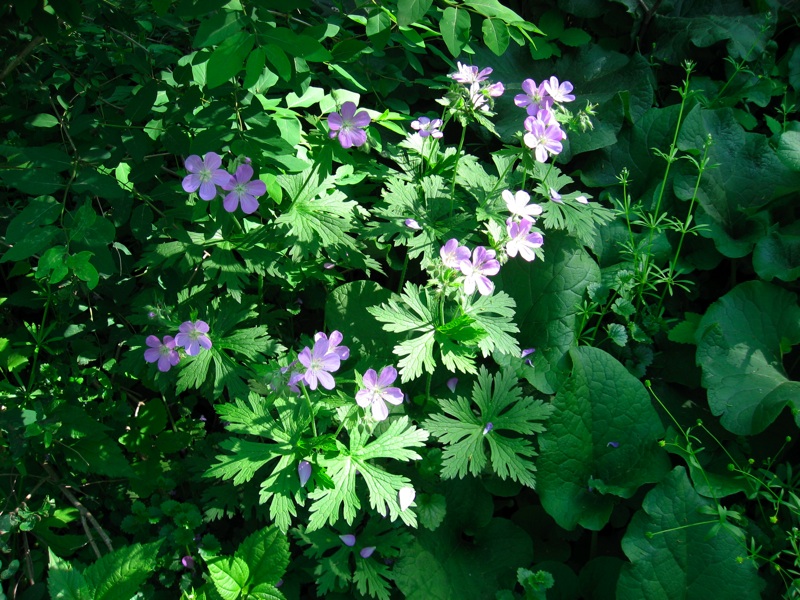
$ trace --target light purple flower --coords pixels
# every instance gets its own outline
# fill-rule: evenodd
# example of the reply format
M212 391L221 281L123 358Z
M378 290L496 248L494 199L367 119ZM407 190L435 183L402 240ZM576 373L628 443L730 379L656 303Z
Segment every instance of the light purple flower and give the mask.
M157 336L151 335L146 338L145 342L149 347L144 353L145 360L149 363L158 362L158 369L163 372L169 371L171 367L177 365L180 359L179 353L175 350L175 341L172 336L164 336L163 343Z
M618 448L620 444L619 443L619 442L614 441L610 441L609 443L608 441L607 447L609 447Z
M470 85L481 82L486 80L493 70L490 66L481 70L476 66L465 65L460 62L457 62L457 72L450 74L447 76L459 83Z
M472 84L470 88L470 100L474 110L479 110L487 112L492 108L492 103L490 99L500 96L504 93L504 86L500 81L487 86L482 86L478 83Z
M446 385L450 391L454 393L458 382L458 378L454 377L447 380Z
M340 357L337 353L328 351L330 347L329 340L323 335L314 344L313 351L306 347L298 354L298 360L307 370L303 375L303 379L309 386L311 390L316 390L318 383L328 390L335 388L335 383L334 379L330 373L339 369L340 365Z
M464 287L464 291L467 295L471 295L477 288L481 295L490 295L494 289L494 285L487 277L495 275L499 272L500 266L499 262L495 259L496 254L494 250L488 250L482 246L478 246L473 252L472 256L472 260L461 260L459 264L459 269L465 276Z
M440 250L440 254L443 264L447 267L454 269L459 269L460 262L469 258L470 252L466 246L459 246L459 241L454 238L449 240L445 244Z
M188 321L181 324L179 328L179 332L175 338L176 345L184 347L187 355L192 356L199 354L201 348L208 349L212 348L212 342L207 334L209 330L209 325L201 320L194 322Z
M351 547L355 545L356 541L356 536L352 534L344 534L339 536L341 540L346 546Z
M301 487L305 487L312 473L312 467L308 461L303 460L299 462L297 469Z
M502 197L506 204L508 210L512 215L533 220L534 217L542 214L542 207L536 203L528 204L530 200L530 196L527 192L520 190L513 194L508 190L502 191Z
M186 556L185 556L181 559L181 563L185 568L189 569L193 569L195 565L195 562L192 556L188 555Z
M217 185L221 186L229 180L230 174L220 167L222 163L221 156L213 152L207 152L202 160L198 155L190 155L185 162L185 168L190 174L183 179L182 184L183 190L189 193L199 190L199 195L202 200L209 201L215 198L217 194Z
M567 81L559 84L559 80L553 75L549 80L543 83L544 88L548 95L552 98L554 102L560 103L565 102L570 102L575 100L575 96L569 93L573 91L573 85Z
M323 263L323 268L327 270L333 269L335 267L335 263L330 262L327 262Z
M242 211L246 214L251 214L257 210L259 205L256 198L266 193L266 184L260 180L251 181L254 172L252 167L248 164L242 164L237 169L235 175L229 176L229 180L221 186L222 188L230 193L226 195L223 201L223 207L227 212L232 213L241 205Z
M388 416L389 412L386 402L396 405L403 404L403 395L399 387L390 387L397 377L397 370L392 366L386 366L381 371L379 376L374 369L368 369L363 376L363 388L357 392L355 397L358 405L363 408L371 406L373 418L377 421L384 421Z
M488 434L489 432L493 430L493 424L494 423L490 422L486 424L484 428L483 433L484 436Z
M316 333L314 338L316 342L321 339L327 339L329 343L328 350L329 353L335 353L342 360L348 360L350 353L349 348L344 346L339 345L343 339L343 335L338 330L334 330L329 337L323 332Z
M563 138L561 129L556 125L547 125L540 120L534 117L527 117L523 123L527 132L523 137L523 141L527 147L533 150L537 161L542 163L546 162L549 154L556 154L560 153L563 147L561 141Z
M521 352L520 358L524 358L523 359L532 354L535 352L535 348L526 348L528 349L523 349Z
M365 547L361 549L359 553L361 557L366 559L372 556L376 548L377 547Z
M330 113L327 118L330 131L329 137L333 138L338 136L338 140L343 148L347 149L354 146L358 147L366 143L367 139L366 133L364 130L371 122L371 117L364 111L356 112L356 104L348 100L342 105L340 113Z
M537 232L531 233L530 231L533 224L529 219L523 219L518 223L508 219L506 224L508 233L511 239L506 245L506 251L510 257L514 257L519 253L523 259L529 262L533 261L536 257L535 250L543 245L543 238L541 234Z
M550 200L557 203L562 204L563 204L562 197L560 193L554 189L553 188L549 188Z
M538 110L542 108L550 108L554 102L548 95L542 82L538 87L533 79L527 79L522 82L522 89L525 94L519 94L514 97L514 103L520 107L526 107L530 113L531 110Z
M423 138L430 136L437 139L442 137L443 133L439 129L443 123L441 119L434 119L432 120L428 117L422 116L411 122L412 129L418 131L420 136Z
M411 218L409 218L404 220L404 225L410 229L415 230L421 230L422 228L416 220Z

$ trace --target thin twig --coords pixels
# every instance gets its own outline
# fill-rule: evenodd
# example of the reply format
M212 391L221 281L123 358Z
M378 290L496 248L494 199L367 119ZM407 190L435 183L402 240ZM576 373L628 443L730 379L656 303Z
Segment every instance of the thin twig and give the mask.
M91 513L69 490L66 486L60 483L57 475L49 464L44 463L43 467L50 477L50 478L59 488L66 497L79 512L84 529L90 542L98 557L101 556L95 544L86 520L90 523L107 547L109 551L113 551L111 540Z
M30 41L26 47L22 50L18 56L14 58L0 74L0 82L2 82L18 65L22 63L25 59L45 38L45 36L39 35Z

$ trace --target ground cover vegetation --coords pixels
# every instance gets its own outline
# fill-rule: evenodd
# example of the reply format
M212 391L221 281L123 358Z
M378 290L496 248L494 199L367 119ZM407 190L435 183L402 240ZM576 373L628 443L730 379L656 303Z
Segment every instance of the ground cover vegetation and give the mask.
M484 0L23 0L0 7L0 233L0 598L124 599L435 598L800 598L800 480L797 441L800 419L800 309L798 305L800 157L798 3L790 0L543 0L536 2Z

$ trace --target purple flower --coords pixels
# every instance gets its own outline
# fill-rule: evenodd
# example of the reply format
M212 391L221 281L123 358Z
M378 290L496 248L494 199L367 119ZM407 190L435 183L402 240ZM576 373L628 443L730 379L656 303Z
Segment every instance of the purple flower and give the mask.
M343 339L343 336L337 329L331 333L330 338L323 332L318 332L315 336L315 341L322 339L327 339L329 343L328 352L337 354L341 360L348 360L350 353L349 348L344 346L339 346L339 345Z
M416 130L423 139L429 136L437 139L442 137L443 133L439 129L443 124L442 120L437 118L432 120L426 116L422 116L411 122L412 129Z
M570 102L575 100L575 96L569 93L573 91L573 86L570 82L566 81L560 84L558 79L553 75L549 80L544 82L543 85L544 89L554 102L560 103L563 102Z
M487 86L482 86L478 83L472 84L470 88L470 99L473 109L488 112L492 106L490 99L500 96L504 93L504 86L500 81Z
M506 224L508 233L511 239L506 245L506 251L510 257L514 257L519 253L523 259L529 262L533 261L536 257L535 250L543 245L543 236L537 232L531 233L530 231L533 224L529 219L523 219L518 223L508 219Z
M195 562L192 556L188 555L186 556L185 556L181 559L181 563L185 568L189 569L193 569L195 565Z
M323 268L327 270L333 269L335 267L335 263L330 262L327 262L323 263Z
M484 436L488 434L489 432L493 430L493 424L494 423L490 422L486 424L483 430L483 434Z
M562 198L561 194L551 187L549 190L550 198L551 201L561 204L563 204Z
M410 229L415 230L421 230L422 228L419 224L419 223L414 219L409 218L404 220L404 225Z
M458 269L461 261L469 258L470 252L466 246L459 246L458 240L454 238L449 240L440 250L440 254L443 264L447 267L455 269Z
M266 184L260 180L251 181L254 172L252 167L247 164L242 164L237 169L235 175L231 175L226 183L222 185L223 190L231 191L225 197L223 201L223 206L226 211L232 213L241 205L242 211L246 214L250 214L256 211L259 205L256 198L266 193Z
M363 111L356 113L356 104L348 100L342 105L340 113L330 113L327 118L330 131L329 136L333 138L338 136L338 140L343 148L347 149L354 146L358 147L366 143L367 137L364 129L370 124L371 119L367 113Z
M335 383L334 379L330 373L339 369L340 365L340 356L334 352L329 352L330 345L328 339L323 335L314 344L313 351L306 347L298 354L298 360L307 369L302 378L309 386L312 390L316 390L318 383L328 390L335 388Z
M179 332L175 338L176 345L184 347L187 355L192 356L199 354L201 347L205 349L209 349L213 346L210 338L206 335L209 330L209 325L203 321L199 320L195 322L188 321L181 324L179 328Z
M372 556L376 548L374 547L365 547L361 549L359 553L361 557L366 559Z
M358 405L363 408L371 406L373 418L378 421L384 421L388 416L389 412L386 402L396 405L403 404L403 395L399 387L389 387L396 379L398 374L394 366L386 366L381 371L379 376L374 369L368 369L363 376L363 388L357 392L355 397Z
M446 383L446 385L450 391L454 393L458 382L458 378L454 377L449 379Z
M190 155L185 162L186 169L190 174L183 179L182 184L183 190L189 193L199 190L199 195L202 200L209 201L215 198L217 194L217 185L222 186L229 181L230 175L227 171L219 168L222 162L221 157L213 152L207 152L202 161L198 155Z
M486 80L493 70L490 66L481 70L476 66L465 65L460 62L457 62L457 72L450 74L447 76L459 83L470 85L481 82Z
M542 163L546 162L549 154L556 154L560 153L563 147L561 141L563 138L562 131L558 125L548 125L537 118L528 116L523 123L527 132L523 135L523 140L526 146L533 150L537 161Z
M506 204L507 208L512 215L533 220L534 217L542 214L542 207L536 203L528 204L531 195L524 191L517 191L514 195L508 190L502 191L502 197Z
M355 545L356 541L356 536L352 534L344 534L339 536L341 540L346 546L351 547Z
M176 343L172 336L164 336L163 343L155 335L151 335L146 338L145 342L149 347L144 353L145 360L149 363L158 362L158 369L163 372L169 371L171 367L177 365L180 359L179 353L174 349Z
M608 441L607 447L609 447L618 448L620 444L619 443L619 442L614 441L610 441L609 443Z
M522 82L522 89L525 94L519 94L514 97L514 103L520 107L526 107L530 111L532 106L534 111L543 108L550 108L553 102L552 98L549 98L545 90L544 83L537 86L533 79L527 79Z
M521 353L520 358L524 358L523 359L532 354L535 352L535 348L526 348L528 349L523 349Z
M473 251L472 260L461 260L459 264L459 269L465 276L464 287L464 291L467 295L471 295L477 288L481 295L490 295L494 289L494 285L487 277L495 275L499 272L500 266L499 262L495 259L496 254L494 250L487 250L483 246L479 246Z
M300 482L301 487L305 487L312 473L312 467L308 461L302 460L298 465L298 475Z

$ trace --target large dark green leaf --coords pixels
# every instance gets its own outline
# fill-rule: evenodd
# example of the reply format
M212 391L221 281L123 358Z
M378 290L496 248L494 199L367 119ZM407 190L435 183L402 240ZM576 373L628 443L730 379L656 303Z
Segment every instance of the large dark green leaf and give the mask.
M759 598L763 583L752 560L739 561L739 557L747 556L743 532L740 539L734 532L736 527L713 529L716 519L700 511L715 512L716 507L712 501L701 498L693 489L683 467L677 467L655 488L645 496L642 509L634 516L622 541L622 549L632 563L624 565L619 577L616 597L620 600L688 600L696 598Z
M573 366L571 374L553 401L556 411L549 419L546 431L539 436L540 454L537 464L539 474L537 488L543 506L562 528L573 529L577 524L596 531L605 526L618 497L630 498L642 484L658 481L669 468L668 458L657 442L665 431L641 382L631 375L621 363L604 351L589 347L580 347L569 351Z
M702 383L708 391L709 404L713 414L720 416L722 425L731 432L742 435L751 435L761 432L776 419L787 404L796 412L795 420L800 426L800 382L790 381L782 364L782 356L793 346L800 343L800 311L796 295L773 285L756 280L739 285L711 306L702 319L696 331L697 363L703 368Z

